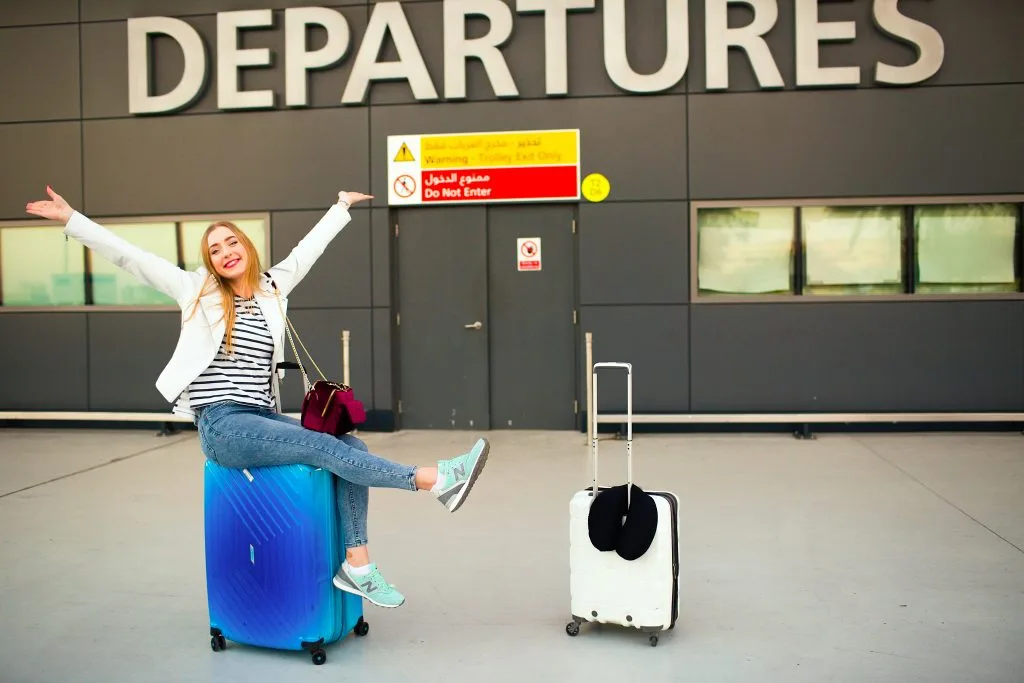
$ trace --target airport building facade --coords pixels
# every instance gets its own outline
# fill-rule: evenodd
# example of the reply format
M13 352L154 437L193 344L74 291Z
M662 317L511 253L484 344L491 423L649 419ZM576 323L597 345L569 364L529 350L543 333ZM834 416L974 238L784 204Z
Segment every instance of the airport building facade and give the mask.
M176 305L23 210L51 185L77 209L135 244L189 269L199 265L199 235L214 220L234 220L256 240L266 265L282 259L345 189L373 193L291 297L290 318L316 362L331 379L349 378L370 413L366 429L580 429L587 419L587 360L633 363L635 413L667 417L832 414L843 420L877 414L1024 412L1024 299L1021 228L1024 198L1024 4L1002 0L756 0L476 0L334 1L318 6L284 0L11 0L0 5L0 141L5 159L0 186L0 417L43 411L84 416L118 413L170 414L154 383L174 348L182 315ZM621 411L627 398L621 376L600 382L599 410ZM284 410L298 411L303 385L293 372L283 381Z

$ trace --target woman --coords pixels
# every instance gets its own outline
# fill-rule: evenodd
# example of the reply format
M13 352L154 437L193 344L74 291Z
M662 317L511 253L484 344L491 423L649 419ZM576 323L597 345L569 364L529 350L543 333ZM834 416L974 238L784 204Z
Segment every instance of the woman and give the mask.
M277 364L284 360L283 345L288 294L298 285L332 240L351 219L348 207L373 196L355 192L339 192L338 200L285 259L264 273L251 240L231 222L216 222L205 231L200 248L205 267L191 273L127 242L73 209L47 185L50 200L28 203L27 213L65 224L65 233L144 282L174 299L182 309L182 325L177 348L155 384L167 401L175 403L174 412L194 417L204 455L225 467L244 468L301 463L329 470L342 480L337 503L345 532L346 557L334 578L334 585L382 607L399 607L406 598L383 579L376 565L369 560L366 531L369 486L430 491L451 513L459 508L485 465L489 447L487 440L479 438L469 452L428 467L403 465L370 454L362 441L348 433L339 438L303 428L298 420L281 414Z

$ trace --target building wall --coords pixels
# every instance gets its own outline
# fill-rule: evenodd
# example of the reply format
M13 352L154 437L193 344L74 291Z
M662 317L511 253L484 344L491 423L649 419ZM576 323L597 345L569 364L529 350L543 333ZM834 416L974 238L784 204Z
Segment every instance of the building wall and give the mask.
M602 172L612 182L611 196L601 204L582 203L579 213L579 337L593 331L596 360L631 360L636 369L635 410L645 412L1024 410L1024 300L691 303L691 201L1024 194L1024 141L1020 124L1024 101L1023 6L1014 0L900 2L901 10L935 27L945 40L945 64L934 78L912 87L879 87L872 78L876 62L910 63L914 52L873 28L869 0L821 4L821 20L855 19L856 40L821 46L822 66L859 65L860 87L804 90L795 87L794 4L780 1L778 22L766 38L786 87L761 91L749 62L738 50L729 55L730 89L720 93L705 89L704 0L689 1L689 67L684 81L664 93L640 95L620 91L604 71L601 10L569 15L569 96L544 96L544 17L519 13L504 54L521 96L499 101L480 63L468 62L466 101L444 101L442 2L406 0L402 5L441 100L417 103L405 82L376 83L364 103L343 107L339 101L375 2L331 2L349 21L353 43L338 66L309 74L310 108L286 107L282 7L303 4L278 0L134 1L126 0L8 1L0 6L0 143L5 159L0 185L0 221L24 219L24 206L51 185L92 218L213 212L270 212L273 259L282 258L342 189L367 189L377 196L330 247L324 262L293 295L293 320L326 373L340 375L339 328L352 330L352 378L383 428L393 423L398 379L391 371L393 328L386 143L389 134L579 127L583 173ZM167 406L152 384L175 346L177 312L5 312L0 313L0 352L8 365L0 391L0 409L164 410ZM209 81L199 101L174 115L129 115L126 19L160 14L182 17L202 34L211 64ZM246 32L244 46L272 48L274 67L248 70L240 81L245 90L273 88L277 100L270 111L217 111L217 11L275 8L275 27ZM664 2L628 2L626 13L629 61L640 74L660 68L666 46ZM170 89L182 68L181 54L164 42L154 50L156 88ZM621 393L609 381L600 408L622 407ZM285 408L297 409L300 388L290 383ZM750 21L749 11L731 8L731 26ZM586 370L576 368L582 406ZM471 20L469 34L486 31L486 22ZM396 58L391 45L380 59Z

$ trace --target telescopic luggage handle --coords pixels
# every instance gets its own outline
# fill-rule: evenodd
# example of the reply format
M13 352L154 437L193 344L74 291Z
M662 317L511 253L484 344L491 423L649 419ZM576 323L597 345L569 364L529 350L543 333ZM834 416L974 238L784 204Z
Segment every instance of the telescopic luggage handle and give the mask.
M598 491L598 442L597 438L598 392L598 368L615 368L627 370L627 438L626 447L627 469L627 506L629 506L632 483L632 369L631 363L619 362L599 362L593 364L592 377L592 407L594 415L591 421L591 445L594 477L593 482L593 494L596 498Z

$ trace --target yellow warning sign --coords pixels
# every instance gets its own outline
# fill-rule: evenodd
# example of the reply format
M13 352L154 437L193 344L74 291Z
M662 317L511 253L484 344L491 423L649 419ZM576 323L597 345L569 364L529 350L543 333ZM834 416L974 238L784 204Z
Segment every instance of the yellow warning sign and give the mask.
M394 159L395 162L408 162L415 161L415 159L406 143L403 142Z

